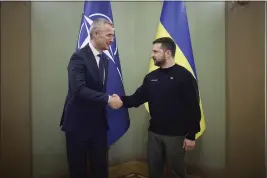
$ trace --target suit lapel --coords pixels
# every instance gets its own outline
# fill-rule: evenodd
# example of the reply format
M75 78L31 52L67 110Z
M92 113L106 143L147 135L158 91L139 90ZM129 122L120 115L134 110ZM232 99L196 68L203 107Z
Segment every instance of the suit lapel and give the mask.
M87 68L88 68L90 73L91 73L93 77L96 81L101 81L102 83L102 79L100 79L100 75L96 60L91 49L90 49L89 45L87 45L82 49L86 57L85 63Z

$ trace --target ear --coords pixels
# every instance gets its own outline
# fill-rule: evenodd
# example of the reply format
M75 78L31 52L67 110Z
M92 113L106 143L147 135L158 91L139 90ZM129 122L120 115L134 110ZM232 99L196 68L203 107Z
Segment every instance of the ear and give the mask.
M96 36L100 35L99 34L99 30L96 30L94 34Z
M172 51L168 50L166 52L167 55L171 56L171 52Z

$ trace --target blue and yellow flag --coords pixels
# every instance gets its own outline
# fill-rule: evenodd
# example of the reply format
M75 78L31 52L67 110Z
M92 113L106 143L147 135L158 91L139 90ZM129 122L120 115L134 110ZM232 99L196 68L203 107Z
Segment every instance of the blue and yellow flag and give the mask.
M193 74L193 76L197 79L196 67L195 66L192 48L190 36L188 23L185 4L184 2L174 1L164 1L163 4L162 11L159 24L156 38L166 37L170 37L175 41L176 45L176 50L175 59L176 63L184 67ZM200 127L200 132L196 135L196 139L203 134L206 128L203 110L201 99L200 100L201 116ZM149 73L159 67L155 66L153 60L151 59L149 69ZM144 104L149 113L148 103Z

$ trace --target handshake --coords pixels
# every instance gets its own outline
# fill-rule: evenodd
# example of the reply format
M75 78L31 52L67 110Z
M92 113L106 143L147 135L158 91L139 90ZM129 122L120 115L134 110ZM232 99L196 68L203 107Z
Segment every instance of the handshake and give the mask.
M123 103L120 98L117 94L112 94L114 95L110 96L109 101L109 103L108 103L111 108L114 109L118 109L122 107Z

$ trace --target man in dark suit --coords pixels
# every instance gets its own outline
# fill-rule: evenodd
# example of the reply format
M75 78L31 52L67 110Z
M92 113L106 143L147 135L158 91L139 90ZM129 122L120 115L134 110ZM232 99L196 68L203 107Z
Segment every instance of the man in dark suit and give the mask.
M104 19L98 19L92 22L90 29L90 43L72 55L68 67L68 76L69 88L65 103L61 122L62 130L65 131L68 163L69 165L70 178L87 178L87 155L90 163L90 169L91 177L96 178L108 178L107 150L107 131L108 127L105 112L105 108L108 104L111 106L122 106L120 99L105 93L108 73L108 61L104 55L102 54L104 50L108 50L109 46L113 41L114 35L113 24Z

